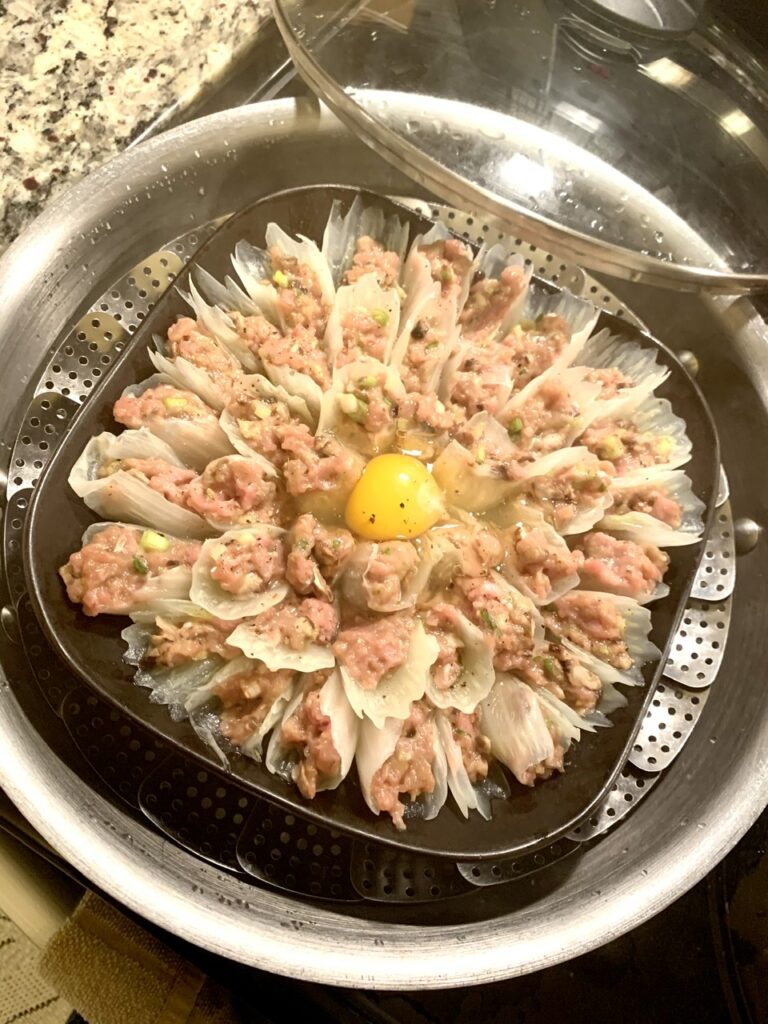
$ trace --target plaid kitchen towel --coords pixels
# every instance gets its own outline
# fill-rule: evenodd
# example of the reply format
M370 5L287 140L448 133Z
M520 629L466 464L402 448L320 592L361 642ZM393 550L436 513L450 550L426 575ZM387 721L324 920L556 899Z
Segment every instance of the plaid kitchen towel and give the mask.
M39 968L39 950L16 927L4 914L0 911L0 1024L65 1024L70 1015L71 1007L41 975Z

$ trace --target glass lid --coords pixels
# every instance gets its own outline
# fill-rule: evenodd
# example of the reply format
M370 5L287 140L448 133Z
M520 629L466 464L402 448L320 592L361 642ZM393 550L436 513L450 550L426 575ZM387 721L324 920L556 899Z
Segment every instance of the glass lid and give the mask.
M698 0L312 0L275 0L277 21L299 71L319 96L376 150L449 202L499 217L511 232L596 270L651 283L734 292L768 288L768 70L724 22L716 20Z

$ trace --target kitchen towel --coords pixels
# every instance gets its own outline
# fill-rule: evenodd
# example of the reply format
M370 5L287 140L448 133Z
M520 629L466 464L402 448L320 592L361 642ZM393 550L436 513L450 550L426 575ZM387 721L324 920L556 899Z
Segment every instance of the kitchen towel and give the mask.
M236 1024L240 1020L226 991L208 979L206 975L137 924L93 894L88 892L71 916L48 943L42 955L41 972L48 982L71 1002L90 1024Z
M41 975L38 968L39 950L14 924L4 913L0 912L0 1024L65 1024L70 1015L71 1007Z

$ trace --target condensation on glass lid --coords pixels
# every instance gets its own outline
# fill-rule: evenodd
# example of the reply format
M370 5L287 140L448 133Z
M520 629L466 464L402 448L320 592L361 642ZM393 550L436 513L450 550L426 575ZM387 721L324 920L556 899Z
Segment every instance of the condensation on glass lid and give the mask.
M651 283L729 291L753 290L768 284L768 113L756 98L760 93L744 75L750 57L702 14L692 34L683 34L695 16L665 24L661 7L656 31L640 20L630 29L610 6L565 0L538 0L524 6L457 1L435 18L425 3L390 2L358 5L351 16L336 0L277 0L277 18L297 67L311 85L374 148L452 204L499 218L507 228L526 240L593 269ZM424 59L438 52L441 60Z

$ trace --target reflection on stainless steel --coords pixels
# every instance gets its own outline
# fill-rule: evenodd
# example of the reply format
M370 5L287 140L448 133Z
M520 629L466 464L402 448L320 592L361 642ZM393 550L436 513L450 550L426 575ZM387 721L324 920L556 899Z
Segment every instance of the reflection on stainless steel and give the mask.
M331 38L317 31L336 17L340 0L277 0L276 15L287 45L303 77L371 146L452 202L472 206L500 217L511 230L596 269L638 280L725 291L748 290L768 285L768 108L759 93L768 80L752 65L748 77L707 17L696 20L698 3L623 4L534 0L524 5L455 0L435 6L434 0L399 0L365 5ZM543 168L532 191L528 175L509 174L517 156Z
M392 988L447 987L529 972L600 945L658 912L710 869L761 811L768 782L768 712L753 668L768 661L763 594L767 542L761 533L753 554L740 563L730 639L719 678L695 731L664 779L616 829L577 857L568 857L528 879L422 909L354 905L331 910L242 882L180 850L94 792L56 757L32 726L25 700L20 648L1 644L4 670L14 689L0 677L0 783L48 841L87 876L129 907L187 939L226 956L300 978L354 986ZM334 179L397 194L413 194L414 185L354 138L317 104L280 102L232 111L186 126L119 157L53 205L0 263L0 331L6 382L29 378L64 331L115 280L169 239L281 187ZM617 282L626 302L669 344L694 350L702 363L699 379L719 421L735 514L757 518L768 502L768 482L744 453L768 446L766 347L747 301L715 303ZM13 420L15 395L5 393L0 415L6 435ZM727 331L719 312L731 315Z
M748 554L755 549L762 533L763 527L752 519L748 517L741 517L734 522L734 535L737 554L742 555Z

